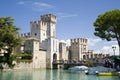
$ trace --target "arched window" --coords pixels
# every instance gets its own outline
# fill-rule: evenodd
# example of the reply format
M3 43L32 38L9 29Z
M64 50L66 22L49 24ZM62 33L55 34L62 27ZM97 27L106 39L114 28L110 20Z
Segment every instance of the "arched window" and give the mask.
M35 33L35 36L37 36L37 33Z
M87 56L83 55L83 59L86 59L86 57Z
M56 61L57 59L57 54L55 52L53 55L53 61Z

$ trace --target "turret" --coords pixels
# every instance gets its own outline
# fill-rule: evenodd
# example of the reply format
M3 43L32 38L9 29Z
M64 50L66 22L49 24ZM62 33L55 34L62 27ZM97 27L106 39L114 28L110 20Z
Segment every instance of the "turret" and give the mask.
M41 16L41 19L42 25L40 25L45 27L46 25L46 37L49 38L51 37L56 38L56 23L57 19L56 16L55 16L51 14L48 14Z

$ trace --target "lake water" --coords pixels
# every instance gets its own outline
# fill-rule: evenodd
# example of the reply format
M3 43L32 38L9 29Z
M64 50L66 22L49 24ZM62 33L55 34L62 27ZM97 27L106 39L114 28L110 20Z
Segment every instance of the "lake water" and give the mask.
M4 72L0 72L0 80L120 80L120 78L117 76L112 76L114 77L110 76L103 76L91 75L87 75L83 72L76 72L78 73L74 72L71 72L67 70L46 70L42 69L44 70L38 70L24 71L25 70L19 71Z

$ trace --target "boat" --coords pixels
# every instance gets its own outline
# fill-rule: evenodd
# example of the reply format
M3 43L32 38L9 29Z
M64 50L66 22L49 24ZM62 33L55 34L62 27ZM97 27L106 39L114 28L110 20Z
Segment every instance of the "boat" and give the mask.
M85 70L85 73L88 74L93 75L98 73L99 72L115 72L116 70L117 69L107 68L102 66L98 66L96 67L92 67L87 70Z
M88 67L84 66L73 66L75 67L71 67L67 70L77 71L81 71L88 70Z
M98 74L97 72L98 76L118 76L118 73L116 72L98 72Z

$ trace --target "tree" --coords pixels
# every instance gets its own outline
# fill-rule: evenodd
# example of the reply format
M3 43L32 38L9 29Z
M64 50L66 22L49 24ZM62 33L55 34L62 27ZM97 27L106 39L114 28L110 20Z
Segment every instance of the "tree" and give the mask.
M104 13L105 14L100 14L94 23L95 29L94 35L99 37L103 39L104 39L108 40L106 41L117 40L119 48L119 58L120 56L120 10L116 9L116 10L109 11Z
M10 65L11 65L12 61L10 57L11 57L11 54L14 48L22 43L21 42L21 41L17 36L19 28L17 28L14 24L14 19L13 19L10 17L1 17L0 20L0 50L2 50L2 49L6 51L8 53L4 53L5 61L6 62Z

